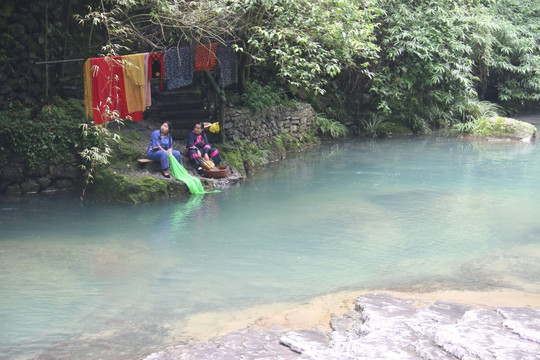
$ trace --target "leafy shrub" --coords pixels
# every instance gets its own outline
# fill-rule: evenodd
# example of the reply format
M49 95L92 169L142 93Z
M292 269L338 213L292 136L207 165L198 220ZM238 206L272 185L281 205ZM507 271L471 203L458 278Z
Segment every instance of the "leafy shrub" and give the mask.
M316 127L318 132L322 133L324 135L328 135L334 139L339 137L343 137L347 135L348 131L347 127L343 124L337 121L327 118L320 114L317 114L315 120Z
M453 125L453 129L460 133L468 133L480 135L493 130L491 123L487 121L488 118L500 116L505 116L505 111L501 106L487 101L472 100L467 102L466 104L458 108L463 118L464 122Z
M457 109L463 121L472 121L484 118L496 116L504 116L506 112L500 105L487 101L482 101L475 99L468 99L464 104L458 103L457 105Z
M385 135L385 136L389 136L388 130L386 128L386 118L380 113L376 113L374 114L370 114L367 118L360 120L360 128L370 136L374 138Z
M253 110L258 111L266 110L271 107L279 105L286 101L286 98L282 91L278 89L275 85L271 84L262 85L256 81L246 82L244 92L240 97L243 105Z
M86 173L86 185L92 178L92 174L96 167L107 164L111 153L109 145L110 141L118 140L118 135L109 132L105 126L96 125L91 121L85 119L84 108L82 102L74 99L66 100L56 98L49 105L33 109L15 104L5 111L0 112L0 149L7 149L22 156L26 161L29 167L34 168L44 164L67 164L74 156L79 155L82 159L80 166Z
M30 167L35 168L41 164L66 163L81 145L82 139L78 129L84 118L84 109L79 101L73 100L66 101L55 98L55 104L44 106L39 109L32 109L16 104L7 110L0 112L0 147L10 150L24 157Z
M268 163L270 154L269 150L261 149L255 144L249 143L245 141L238 141L235 143L241 154L243 162L248 169L252 169L258 166L264 165Z
M472 121L455 125L454 129L460 133L465 133L483 137L487 136L498 137L503 137L511 135L516 132L516 128L515 124L507 122L505 118L501 117L491 117L493 118L484 117Z

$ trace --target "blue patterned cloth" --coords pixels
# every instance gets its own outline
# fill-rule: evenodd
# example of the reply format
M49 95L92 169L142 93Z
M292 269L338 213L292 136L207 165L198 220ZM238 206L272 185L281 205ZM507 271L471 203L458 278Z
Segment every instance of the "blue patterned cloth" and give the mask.
M235 41L227 41L226 44L219 43L216 54L217 62L217 71L218 83L220 87L224 88L232 84L237 83L238 74L237 57L235 52L232 47Z
M164 53L164 65L165 75L167 82L167 89L171 90L190 85L193 80L195 61L195 52L193 47L184 47L180 48L176 48L170 49Z

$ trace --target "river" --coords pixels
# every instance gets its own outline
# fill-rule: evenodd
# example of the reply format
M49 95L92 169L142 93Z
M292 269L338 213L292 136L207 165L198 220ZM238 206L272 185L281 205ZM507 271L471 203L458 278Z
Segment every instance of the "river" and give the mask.
M517 291L527 294L540 294L540 190L540 150L536 143L496 142L478 142L435 136L348 141L322 146L271 165L264 173L215 194L145 204L131 205L88 199L81 203L75 196L64 194L28 196L20 199L0 198L0 359L137 359L168 346L212 336L229 313L249 313L249 309L277 304L301 304L321 296L346 291L390 290L411 292L456 291ZM539 125L540 116L530 116L524 119Z

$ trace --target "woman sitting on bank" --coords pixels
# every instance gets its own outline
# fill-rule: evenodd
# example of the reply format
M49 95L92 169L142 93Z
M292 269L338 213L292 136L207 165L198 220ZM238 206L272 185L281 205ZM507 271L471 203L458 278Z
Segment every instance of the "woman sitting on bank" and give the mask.
M171 128L171 123L168 121L164 121L159 129L152 132L147 152L147 155L150 160L160 161L163 175L167 178L170 178L169 169L170 167L168 158L168 154L172 154L182 166L183 165L181 155L179 151L172 148L173 141L170 134Z
M195 124L193 131L188 134L187 144L186 155L190 160L197 168L197 170L202 170L200 164L199 158L203 157L202 158L206 160L212 159L212 160L217 167L220 164L221 160L218 150L216 148L212 148L209 143L206 135L203 130L205 129L203 122Z

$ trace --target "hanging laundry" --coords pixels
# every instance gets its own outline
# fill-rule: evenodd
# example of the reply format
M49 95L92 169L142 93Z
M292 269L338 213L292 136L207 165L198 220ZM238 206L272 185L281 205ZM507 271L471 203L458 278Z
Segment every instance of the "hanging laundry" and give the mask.
M142 119L142 112L146 110L146 89L147 75L145 71L145 56L144 52L139 54L129 55L122 56L122 61L124 80L124 90L126 99L127 111L131 114L137 114L134 117Z
M216 63L216 57L217 43L213 43L209 44L199 45L195 47L195 66L194 71L210 71L215 69Z
M152 105L151 98L151 89L150 78L149 76L145 76L145 90L146 88L145 95L145 103L146 107L150 107ZM144 73L145 75L149 74L149 53L144 53Z
M149 68L148 77L149 79L156 78L160 78L160 90L163 90L163 80L165 77L164 60L162 51L155 53L150 53L148 61L148 70Z
M108 121L114 117L131 120L142 121L142 111L129 112L126 99L126 93L124 77L123 57L119 56L114 57L94 58L90 59L92 82L92 110L94 122L100 124Z
M115 57L91 58L92 88L92 106L94 122L100 124L108 121L114 117L124 118L128 114L123 86L124 82L123 76L122 57L116 55Z
M228 41L224 44L220 43L217 48L216 56L217 60L216 71L218 80L218 84L222 89L232 84L237 83L238 73L237 57L235 52L231 46L236 42L232 41Z
M93 113L92 106L93 106L92 93L92 85L93 79L92 81L91 63L91 59L87 59L84 64L83 70L84 76L84 88L85 110L86 118L91 118Z
M164 66L167 82L167 89L171 90L190 85L193 80L193 75L195 60L195 50L191 47L184 47L180 48L169 49L164 55Z

